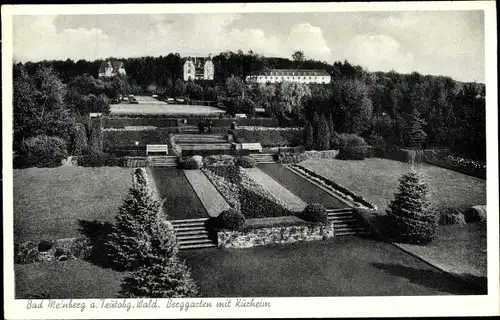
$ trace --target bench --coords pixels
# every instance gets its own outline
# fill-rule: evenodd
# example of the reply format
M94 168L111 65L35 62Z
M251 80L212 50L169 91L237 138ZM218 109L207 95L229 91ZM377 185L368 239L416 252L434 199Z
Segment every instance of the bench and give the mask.
M241 149L255 151L262 152L262 147L260 143L242 143L241 145Z
M168 155L168 146L166 145L147 145L146 148L146 155L147 155L151 152L166 152L164 153Z

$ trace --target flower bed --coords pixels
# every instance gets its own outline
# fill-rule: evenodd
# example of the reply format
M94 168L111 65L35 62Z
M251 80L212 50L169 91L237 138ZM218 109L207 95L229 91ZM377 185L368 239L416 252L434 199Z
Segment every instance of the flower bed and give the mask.
M342 198L352 203L355 207L366 208L377 210L377 207L362 197L356 194L350 190L310 170L300 165L295 164L291 164L290 167L291 168L306 176L310 179L320 184L338 195Z
M239 166L208 166L202 170L208 178L225 199L232 208L236 210L241 211L246 218L253 218L274 217L292 215L294 214L286 208L286 204L282 201L274 196L271 192L255 181Z
M484 179L486 179L486 164L481 162L452 155L448 155L448 156L440 158L429 159L428 158L426 162L430 164L442 167L472 176Z

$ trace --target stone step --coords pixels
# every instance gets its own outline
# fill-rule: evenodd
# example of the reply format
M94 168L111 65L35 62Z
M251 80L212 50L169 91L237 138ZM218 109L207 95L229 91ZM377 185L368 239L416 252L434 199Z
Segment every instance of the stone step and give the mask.
M328 217L328 220L333 222L335 223L348 222L357 223L357 220L355 218L347 217Z
M334 231L335 233L350 232L360 232L365 231L364 228L360 227L344 227L338 228L334 227Z
M205 222L201 221L197 222L193 222L179 223L173 224L174 229L181 229L197 227L205 227Z
M197 249L210 248L216 247L218 246L212 243L208 244L208 243L206 244L202 244L184 245L180 245L179 248L181 250L193 250Z
M176 233L177 237L181 236L194 235L208 235L208 231L204 230L183 230L181 231L177 231Z
M179 244L179 246L191 245L196 244L213 244L212 240L208 239L209 238L205 238L203 239L199 239L183 240L178 242Z
M358 235L365 235L369 234L368 232L364 231L350 231L346 232L337 232L336 231L335 236L341 236Z
M208 234L195 234L191 235L183 235L177 236L179 243L185 243L185 241L199 239L209 239L208 236Z
M183 231L202 231L206 230L204 225L194 225L190 226L182 225L180 226L174 226L174 230L178 231L176 232Z
M172 225L180 224L184 223L199 222L203 222L208 220L208 218L195 218L191 219L187 219L177 220L172 220L170 221Z
M329 212L344 212L346 211L353 212L353 209L351 208L334 208L336 209L331 208L327 208L326 211Z

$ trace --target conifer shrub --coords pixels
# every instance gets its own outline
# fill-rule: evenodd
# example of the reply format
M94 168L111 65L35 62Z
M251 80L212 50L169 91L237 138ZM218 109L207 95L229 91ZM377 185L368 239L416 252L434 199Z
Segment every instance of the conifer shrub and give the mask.
M318 203L314 203L306 206L306 207L301 214L301 216L304 220L323 224L327 224L328 222L328 215L326 210L323 205L322 205Z
M331 140L330 133L330 129L329 129L327 120L324 114L320 117L320 119L317 130L318 130L317 139L318 149L316 150L329 150L330 148L330 138Z
M313 150L314 148L314 129L312 124L308 121L306 124L306 126L304 132L304 145L306 150Z
M456 208L446 208L442 210L441 210L439 214L439 224L442 225L462 225L466 224L464 215L462 211Z
M72 154L75 155L82 155L86 153L88 149L88 144L87 133L84 125L76 125L75 129Z
M395 195L395 199L390 203L387 212L390 224L388 236L398 242L409 243L423 245L427 244L434 239L438 222L437 213L431 206L428 187L420 174L413 170L408 173L403 175L400 180L398 192Z
M218 225L219 229L237 231L242 229L245 223L245 217L242 213L237 211L233 209L228 209L222 212L221 212L219 216L218 217Z
M241 156L236 158L235 163L238 166L240 166L244 168L253 168L257 166L257 162L256 161L253 157L249 156Z
M121 286L120 295L126 298L183 298L196 296L198 292L198 288L191 276L190 269L175 257L164 259L161 263L145 266L141 266L127 277L122 280Z
M340 145L338 158L345 160L365 160L368 150L368 145L364 139L354 134L344 134L340 136Z
M66 143L62 138L43 135L32 137L25 140L21 143L20 152L19 165L24 168L31 167L57 167L62 164L62 160L67 158L68 154L66 147Z

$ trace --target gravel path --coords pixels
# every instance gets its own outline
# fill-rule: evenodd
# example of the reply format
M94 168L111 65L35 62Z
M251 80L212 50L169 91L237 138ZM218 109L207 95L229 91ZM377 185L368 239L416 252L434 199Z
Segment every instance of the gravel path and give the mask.
M219 215L221 211L231 208L222 196L201 170L184 170L184 174L195 191L210 217L215 217Z
M283 201L291 211L301 211L308 205L304 201L291 192L258 168L244 169L250 177L262 185L268 190L275 196Z

